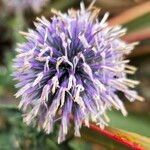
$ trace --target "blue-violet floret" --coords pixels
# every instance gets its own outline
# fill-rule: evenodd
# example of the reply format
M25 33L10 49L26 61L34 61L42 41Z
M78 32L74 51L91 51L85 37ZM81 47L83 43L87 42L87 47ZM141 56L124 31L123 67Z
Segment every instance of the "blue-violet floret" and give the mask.
M24 111L24 121L28 124L34 122L47 133L52 133L54 124L57 120L61 120L58 138L59 143L65 140L71 122L73 123L75 136L80 136L80 129L83 123L88 127L90 121L94 122L103 127L107 125L109 119L106 114L106 111L114 108L121 111L125 116L127 113L122 101L117 94L120 90L128 100L132 102L136 99L141 100L143 99L133 89L139 82L127 78L127 74L132 74L136 71L135 67L128 65L129 60L125 60L124 56L130 53L137 43L126 44L120 37L125 34L126 30L121 28L121 26L109 26L106 21L108 17L108 13L106 13L100 22L97 18L99 9L93 8L91 4L86 10L82 2L80 10L69 9L67 13L62 13L58 11L53 11L55 14L49 22L45 17L37 18L35 24L36 30L29 30L28 33L22 32L25 36L27 40L24 44L19 44L17 50L18 54L14 61L14 66L15 70L13 74L14 78L19 82L15 85L20 90L16 93L16 97L22 96L19 106Z

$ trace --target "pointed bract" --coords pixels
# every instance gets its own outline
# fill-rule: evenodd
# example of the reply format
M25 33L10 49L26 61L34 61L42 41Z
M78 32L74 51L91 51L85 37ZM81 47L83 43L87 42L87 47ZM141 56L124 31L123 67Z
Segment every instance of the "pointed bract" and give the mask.
M127 73L135 73L136 68L128 65L129 60L124 60L124 56L130 53L134 47L135 43L127 44L119 38L127 31L119 26L111 27L107 26L108 12L101 21L98 21L97 16L98 9L91 8L91 6L86 10L82 2L80 11L69 10L67 14L64 14L60 12L54 11L56 15L49 21L44 17L37 19L35 31L29 30L29 33L25 34L27 41L17 49L18 55L15 60L14 66L15 70L14 77L20 83L16 86L21 89L17 92L16 97L22 96L22 98L19 106L25 111L24 120L27 124L30 124L32 120L36 120L38 126L44 129L46 133L52 132L54 124L59 117L61 120L58 142L62 142L67 134L71 119L73 119L74 125L74 133L76 136L80 136L80 129L83 122L88 126L90 121L96 122L101 127L107 126L108 118L105 111L115 108L120 111L125 115L127 114L126 110L121 100L117 94L118 91L122 92L131 102L137 99L142 100L142 98L137 95L136 91L129 89L134 87L140 82L127 79Z

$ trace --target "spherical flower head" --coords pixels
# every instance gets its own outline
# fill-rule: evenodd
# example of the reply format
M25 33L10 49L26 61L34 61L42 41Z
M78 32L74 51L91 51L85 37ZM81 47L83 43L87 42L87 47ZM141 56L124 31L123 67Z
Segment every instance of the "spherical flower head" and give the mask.
M45 17L37 18L37 22L35 22L36 30L31 30L27 33L23 33L28 41L18 46L18 54L15 60L14 66L15 70L13 75L18 82L16 87L21 89L16 93L16 97L23 96L18 108L22 108L24 112L24 121L28 124L35 122L38 127L43 128L47 134L53 131L53 126L57 120L61 120L58 138L58 142L62 142L67 134L71 121L74 125L74 132L75 136L80 136L80 129L83 123L87 126L89 126L89 121L95 122L102 127L107 126L108 118L105 112L113 108L121 111L125 116L127 113L123 103L117 94L119 90L124 96L132 102L136 99L143 100L134 90L130 90L139 82L127 78L127 73L133 74L136 69L128 64L129 60L124 60L124 56L130 53L136 44L137 43L127 44L119 38L127 31L119 26L112 27L107 24L108 13L106 13L100 22L97 18L99 9L93 9L91 5L87 10L81 2L81 8L79 11L69 10L67 14L63 14L60 12L54 11L55 15L49 22Z
M48 1L49 0L3 0L4 3L7 8L12 11L18 12L22 12L30 8L32 10L36 13L40 12L42 7L45 6Z

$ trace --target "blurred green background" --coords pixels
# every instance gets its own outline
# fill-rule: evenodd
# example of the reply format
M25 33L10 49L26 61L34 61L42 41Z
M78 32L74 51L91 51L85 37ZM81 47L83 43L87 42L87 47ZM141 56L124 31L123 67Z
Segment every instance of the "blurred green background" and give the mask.
M87 139L84 129L83 130L83 137L79 139L73 137L71 133L65 142L59 145L57 143L57 126L55 133L50 135L46 135L41 131L32 127L28 127L22 122L21 113L17 108L18 100L13 96L15 92L14 85L11 75L13 69L12 66L12 60L16 54L15 50L16 44L24 41L25 39L18 33L20 30L27 31L28 28L34 28L33 22L37 16L45 15L48 19L53 15L50 10L53 8L66 12L67 9L71 7L78 9L80 4L80 0L49 0L47 4L43 7L40 12L36 13L30 8L26 9L23 11L11 11L4 3L5 0L0 0L0 70L0 150L42 150L70 150L103 150L108 149L117 150L128 149L126 148L120 147L113 141L102 136L100 138L101 142L95 142ZM139 70L131 77L140 81L141 83L137 88L138 92L145 98L145 102L136 102L132 103L125 101L126 107L129 113L127 117L123 117L121 113L117 111L108 112L108 116L111 118L110 125L112 127L119 128L128 131L134 132L147 137L150 137L150 0L97 0L94 6L102 8L99 17L100 19L106 11L110 12L110 16L109 18L110 24L121 24L128 29L127 35L123 37L127 42L140 41L140 44L135 49L132 54L128 56L131 60L130 64L136 66ZM88 6L91 1L85 0L85 5Z

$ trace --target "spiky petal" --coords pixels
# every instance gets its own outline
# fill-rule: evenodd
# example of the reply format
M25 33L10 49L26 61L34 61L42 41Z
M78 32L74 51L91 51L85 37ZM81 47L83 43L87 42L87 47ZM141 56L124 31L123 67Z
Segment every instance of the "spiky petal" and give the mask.
M68 129L70 125L70 118L72 118L74 122L75 135L80 137L80 129L84 121L86 126L89 126L89 121L95 122L102 127L107 125L108 118L106 114L106 110L113 108L121 111L125 116L127 113L123 103L117 94L118 91L122 92L131 102L136 99L143 100L135 91L131 90L138 82L127 78L127 73L134 73L136 69L134 67L127 65L128 60L124 60L124 56L130 53L136 44L137 43L127 44L119 38L127 31L119 26L111 27L108 26L106 21L109 13L106 13L101 21L98 21L97 17L99 10L91 8L91 6L86 10L81 2L81 10L77 11L70 9L67 14L62 14L61 12L53 11L56 15L49 21L43 17L41 18L37 18L37 22L35 24L37 30L29 30L28 33L23 33L28 41L18 46L18 53L14 65L15 70L13 75L18 82L16 87L21 89L16 93L16 97L22 96L22 97L19 107L25 111L24 120L28 125L35 119L38 126L44 129L48 133L52 133L54 124L58 119L61 120L58 141L59 142L63 141L68 132Z

